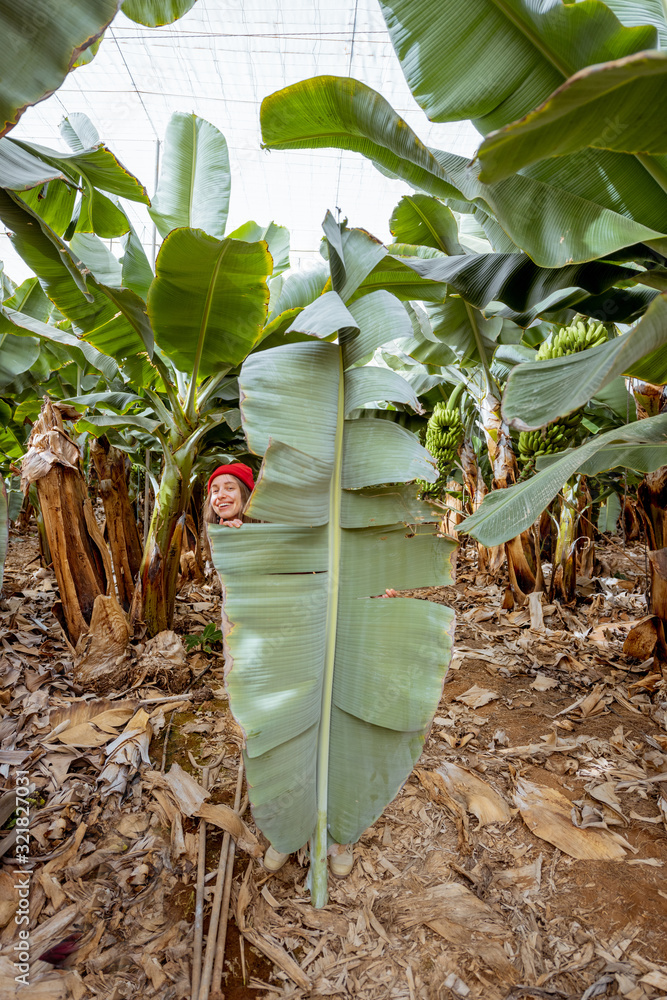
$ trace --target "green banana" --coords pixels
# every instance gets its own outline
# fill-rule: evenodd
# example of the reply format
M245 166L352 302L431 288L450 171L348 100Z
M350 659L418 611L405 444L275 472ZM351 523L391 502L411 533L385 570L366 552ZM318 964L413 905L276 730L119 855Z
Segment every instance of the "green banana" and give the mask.
M523 432L519 435L518 448L519 456L524 466L522 478L531 471L538 456L562 451L574 443L582 420L582 410L578 410L561 419L538 430ZM590 320L586 323L580 319L556 332L540 346L535 360L540 361L563 357L598 346L608 339L607 331L603 324Z
M423 495L439 496L443 491L457 457L458 451L464 437L464 428L458 408L449 408L446 402L438 402L427 424L424 443L427 449L437 461L439 474L437 482L433 484L421 483Z

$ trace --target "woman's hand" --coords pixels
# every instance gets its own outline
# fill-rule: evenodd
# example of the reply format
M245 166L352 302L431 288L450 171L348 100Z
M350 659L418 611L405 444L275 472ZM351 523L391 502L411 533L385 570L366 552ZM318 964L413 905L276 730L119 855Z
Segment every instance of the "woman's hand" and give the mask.
M399 596L398 592L392 588L387 588L384 594L380 595L381 598L385 598L387 597L394 598Z
M239 528L242 526L243 522L242 520L238 518L227 520L223 520L219 522L222 526L226 526L230 527Z

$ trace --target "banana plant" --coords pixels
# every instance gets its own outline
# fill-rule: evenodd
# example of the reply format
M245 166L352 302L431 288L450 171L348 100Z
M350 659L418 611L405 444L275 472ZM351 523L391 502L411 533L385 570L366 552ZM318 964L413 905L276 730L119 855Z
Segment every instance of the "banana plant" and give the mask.
M405 332L408 321L404 306L386 290L353 297L378 260L378 246L367 234L338 225L328 213L324 225L332 288L299 314L293 327L311 340L254 353L242 365L240 380L243 425L249 450L264 459L248 513L259 520L235 532L215 525L210 529L214 561L223 581L225 600L223 623L230 705L246 736L245 756L252 809L257 824L278 851L291 852L310 842L310 897L317 908L327 902L327 850L331 843L353 844L379 816L407 778L420 753L439 699L451 651L453 612L442 605L409 599L375 600L389 585L400 589L450 582L454 541L438 535L432 511L416 499L415 479L435 480L434 461L413 434L391 421L348 418L367 401L385 399L417 406L416 394L407 382L389 369L355 365L382 343ZM338 343L317 342L335 332Z

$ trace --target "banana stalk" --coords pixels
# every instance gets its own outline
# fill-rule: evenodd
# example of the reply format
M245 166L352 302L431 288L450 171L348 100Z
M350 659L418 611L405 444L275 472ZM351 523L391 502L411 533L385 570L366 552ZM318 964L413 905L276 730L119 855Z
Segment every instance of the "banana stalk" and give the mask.
M481 505L488 491L480 470L475 453L470 440L466 439L461 446L459 454L463 475L465 488L470 498L470 512L474 513ZM477 542L478 556L478 571L483 574L495 574L499 570L504 558L504 549L502 545L489 548Z
M667 665L667 465L646 475L638 487L638 502L646 534L649 566L649 613L654 616L652 624L655 631L654 655L659 663ZM667 411L667 387L654 385L635 379L629 379L628 383L634 394L638 419L654 416ZM626 641L630 650L635 630L631 630Z
M494 477L493 488L506 488L514 484L518 478L518 467L508 427L502 417L500 401L489 388L481 404L480 411L481 420ZM524 532L519 536L504 544L504 553L507 558L510 583L515 599L520 604L525 603L527 594L533 592L536 588L538 560L535 560L533 536L528 532ZM495 572L502 562L496 564Z
M579 516L579 503L580 477L575 477L566 484L562 491L562 503L556 542L550 590L550 600L557 598L570 605L575 602L576 568L575 549Z

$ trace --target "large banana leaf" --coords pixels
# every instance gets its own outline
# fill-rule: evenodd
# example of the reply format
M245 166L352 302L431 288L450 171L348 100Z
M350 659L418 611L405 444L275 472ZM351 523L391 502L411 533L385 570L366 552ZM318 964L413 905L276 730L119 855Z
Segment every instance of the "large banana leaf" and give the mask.
M458 241L458 232L456 220L450 210L436 198L416 193L403 197L392 214L389 225L390 231L398 243L428 246L438 249L450 255L458 255L464 252Z
M23 191L42 185L54 179L65 180L65 174L57 167L50 164L13 142L8 138L2 138L0 142L0 187Z
M228 214L231 179L226 139L217 128L196 115L177 112L172 115L166 131L158 187L149 212L162 238L178 227L200 228L209 235L220 239L224 234Z
M126 16L134 21L150 27L157 27L177 21L194 6L196 0L124 0L121 9Z
M163 242L156 263L156 277L149 291L148 312L157 342L180 371L193 374L194 378L217 374L224 365L233 366L242 362L261 337L269 300L267 281L272 269L272 260L264 242L250 243L229 238L218 240L199 229L182 228L173 231Z
M406 599L372 600L389 585L402 589L450 581L453 541L439 536L429 510L416 500L416 488L397 484L419 477L434 481L433 461L411 433L389 421L345 420L347 407L379 398L385 386L383 370L351 368L360 339L373 339L370 314L352 318L352 326L340 331L340 344L312 342L288 345L252 355L243 365L240 381L243 424L250 450L265 457L248 513L268 523L247 524L239 531L211 528L213 555L225 589L224 621L230 704L246 735L246 764L253 813L259 826L279 851L292 851L311 841L311 886L314 905L326 903L326 855L328 840L351 844L373 823L407 778L419 754L440 696L450 654L453 613L442 605ZM361 263L348 233L328 247L341 317L347 307L341 290L353 288L372 260L370 252ZM377 305L391 315L387 297Z
M549 310L571 304L592 294L598 295L619 281L636 277L638 271L605 261L594 261L557 268L539 268L525 253L494 253L430 258L404 257L403 262L423 277L441 283L446 283L477 308L484 308L492 301L504 302L514 311L516 322L524 321L526 326L534 317L534 308L546 302Z
M0 89L0 136L5 135L16 123L27 108L41 101L58 89L81 53L99 38L116 14L119 6L119 0L67 0L66 4L58 0L35 0L31 4L4 2L0 5L0 64L3 68Z
M2 332L2 325L0 325L0 387L4 387L13 381L17 375L29 370L40 355L40 345L38 339L31 337L22 337L16 336L9 332Z
M28 357L33 349L31 345L41 341L48 346L65 354L68 360L74 360L83 370L90 366L103 374L109 381L118 375L118 367L113 359L67 331L43 322L31 316L3 305L0 309L0 335L12 335L2 345L2 361L3 367L9 360L8 344L12 343L14 349L15 365L18 360L18 354L21 349L18 345L18 341L22 341L27 345L23 350ZM24 367L17 368L17 373L29 369L39 353L39 347L32 361Z
M0 218L12 231L11 240L16 250L37 276L45 293L63 315L71 321L75 334L84 335L94 343L96 332L103 339L110 367L117 368L111 357L144 352L152 341L150 333L145 329L148 322L142 310L143 302L129 290L112 289L99 283L92 274L84 271L67 246L35 213L8 192L0 190ZM125 304L130 307L126 316Z
M667 383L667 293L663 293L652 302L639 324L623 335L584 352L546 361L517 365L509 377L503 401L503 416L514 427L525 430L538 428L585 405L597 392L621 374L631 375L658 384Z
M477 152L482 168L480 180L493 183L547 157L575 152L588 147L643 154L667 154L667 54L652 50L611 62L587 67L568 79L547 100L525 117L487 136Z
M656 47L656 30L649 26L625 28L602 2L566 5L560 0L478 0L474 5L465 0L380 0L380 5L404 73L413 95L431 120L442 122L471 118L484 134L528 113L567 78L581 68Z
M607 7L613 11L616 16L624 25L631 26L652 25L657 31L660 49L667 49L667 11L663 0L605 0Z
M146 190L138 179L125 168L111 151L101 143L91 148L65 153L12 137L7 142L57 168L73 178L80 176L91 186L127 199L149 205L149 200Z
M568 480L577 473L593 476L613 468L628 467L640 473L651 472L667 463L667 413L641 420L594 437L577 449L564 453L562 457L523 483L489 493L477 511L463 521L458 530L470 534L485 546L499 545L518 535L532 524L548 506Z
M667 234L667 193L634 156L606 151L578 153L529 168L535 175L517 174L495 184L482 184L479 179L479 163L444 151L428 149L381 96L360 82L347 78L325 76L303 81L267 97L260 108L264 144L269 148L290 149L332 147L355 150L370 158L384 173L401 178L421 191L443 199L455 210L471 212L471 205L494 217L502 230L540 266L552 268L595 259L626 246L664 239Z
M273 261L273 275L277 276L290 267L290 237L289 230L283 226L279 226L272 222L267 226L263 227L252 221L248 221L229 234L229 237L250 242L257 242L262 240L266 242Z

